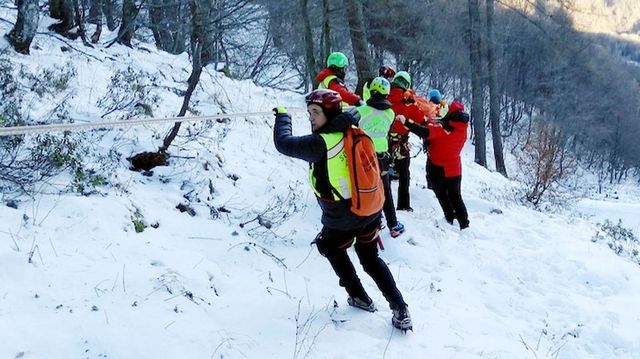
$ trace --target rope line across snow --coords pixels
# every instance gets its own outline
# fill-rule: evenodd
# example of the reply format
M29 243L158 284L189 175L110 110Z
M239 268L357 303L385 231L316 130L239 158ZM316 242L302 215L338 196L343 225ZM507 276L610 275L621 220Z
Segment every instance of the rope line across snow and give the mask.
M5 136L19 135L37 133L43 133L65 131L77 131L102 128L107 128L126 127L150 124L156 124L182 122L194 122L219 119L228 118L249 117L273 115L273 111L264 111L262 112L249 112L225 114L219 114L207 116L178 117L164 118L155 118L135 119L116 121L85 123L68 123L6 127L0 127L0 137ZM288 112L298 112L307 111L304 108L289 108Z

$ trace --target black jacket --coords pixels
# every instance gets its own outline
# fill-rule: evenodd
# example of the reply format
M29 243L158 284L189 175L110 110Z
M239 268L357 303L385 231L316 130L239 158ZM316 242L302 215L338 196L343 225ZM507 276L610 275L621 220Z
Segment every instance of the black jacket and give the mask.
M274 129L274 141L276 149L281 153L288 156L301 159L314 164L317 186L322 197L317 199L322 212L321 222L326 227L339 230L349 230L361 228L380 218L380 213L367 217L359 217L350 211L351 200L333 201L330 188L328 184L327 163L326 155L327 149L325 143L319 133L341 132L359 120L355 113L342 113L330 121L315 133L303 136L292 136L291 117L287 114L277 114Z

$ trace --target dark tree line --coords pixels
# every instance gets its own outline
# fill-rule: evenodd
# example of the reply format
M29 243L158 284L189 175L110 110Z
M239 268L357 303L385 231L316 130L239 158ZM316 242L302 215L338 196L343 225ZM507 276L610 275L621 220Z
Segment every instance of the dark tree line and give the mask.
M556 2L558 6L545 6L545 1L526 2L528 9L505 6L505 2L489 0L465 0L410 2L395 0L371 0L360 4L364 20L362 28L351 20L351 0L329 0L309 5L305 13L282 4L288 1L270 2L269 12L274 16L284 7L289 10L288 17L299 19L283 28L279 20L272 20L276 44L289 49L292 61L297 62L301 79L310 79L308 59L314 58L316 69L321 66L327 52L323 45L330 42L333 51L343 51L351 56L359 81L366 66L369 71L388 61L414 76L414 86L421 94L431 87L441 89L448 99L460 98L471 104L474 140L476 147L476 162L486 166L485 129L490 129L497 172L507 175L502 139L509 138L523 145L535 127L524 122L539 119L550 122L561 130L564 145L571 146L576 155L591 166L602 166L609 180L618 180L640 167L640 145L637 140L640 129L638 121L640 94L637 90L640 74L637 66L626 63L618 55L625 52L632 55L637 53L620 44L620 40L600 41L574 30L569 14L569 2ZM353 34L365 32L368 64L361 65L362 52ZM526 134L520 139L512 138L516 127L524 128ZM312 30L304 29L305 37L297 36L305 23ZM330 41L324 39L329 32Z

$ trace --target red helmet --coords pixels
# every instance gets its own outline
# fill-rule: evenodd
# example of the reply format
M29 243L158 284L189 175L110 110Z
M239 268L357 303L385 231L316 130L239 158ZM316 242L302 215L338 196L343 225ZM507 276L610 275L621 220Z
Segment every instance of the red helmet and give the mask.
M313 104L317 104L326 110L341 110L341 105L342 99L339 93L335 91L327 89L319 89L313 91L307 95L306 94L305 100L307 105Z
M394 77L396 73L394 69L389 66L385 65L384 65L379 68L379 76L386 77L384 78L390 79Z

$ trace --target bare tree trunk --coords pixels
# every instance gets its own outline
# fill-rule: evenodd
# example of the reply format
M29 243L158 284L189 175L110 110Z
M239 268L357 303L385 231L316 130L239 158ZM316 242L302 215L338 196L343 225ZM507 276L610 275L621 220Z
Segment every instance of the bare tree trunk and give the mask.
M95 24L102 23L102 14L103 0L90 0L89 3L89 15L87 19L87 22L91 24Z
M494 55L495 47L493 28L494 10L494 0L486 0L486 11L487 49L487 62L489 78L490 108L490 120L495 161L496 165L496 170L507 178L507 173L504 159L502 138L500 124L500 98L497 81L496 66Z
M181 1L177 0L152 0L148 8L151 27L158 49L174 54L182 53L185 49L186 36L182 10Z
M484 113L483 102L482 64L481 57L481 45L480 32L481 28L479 10L478 0L468 0L470 23L470 56L472 88L472 107L471 114L475 138L475 162L485 167L487 166L486 161L486 143Z
M190 99L199 81L203 68L212 60L211 53L212 49L208 48L214 45L211 39L211 27L213 25L210 19L212 10L210 0L191 0L192 23L191 44L192 66L192 72L188 80L188 87L184 97L182 106L177 117L182 117L185 115L189 105ZM163 145L159 148L159 152L164 154L177 135L181 126L181 122L176 122L170 132L163 140Z
M95 32L91 36L91 42L95 44L99 41L101 35L102 29L102 25L103 1L105 0L90 0L89 16L88 21L91 24L95 24L96 28Z
M74 16L75 22L78 27L78 31L77 33L81 38L85 46L93 47L92 46L87 39L86 34L84 23L84 13L83 8L81 8L79 0L72 0L73 7L74 11Z
M374 76L371 68L371 64L368 55L368 49L366 37L364 30L364 24L361 6L361 3L356 0L344 0L352 45L358 78L358 82L356 90L357 93L362 93L362 88L366 80Z
M17 0L18 13L15 25L11 31L5 36L9 42L17 52L24 54L29 54L30 45L36 33L39 20L39 15L38 0Z
M135 30L135 25L137 13L137 9L134 0L123 0L123 6L122 21L118 33L117 42L128 47L132 47L131 43Z
M161 50L165 50L167 41L165 37L166 29L168 25L167 17L164 12L164 1L160 0L150 0L148 4L148 11L149 15L150 27L154 37L156 43L156 47Z
M69 32L75 25L75 19L74 8L72 0L61 0L55 4L56 7L55 14L61 21L57 23L50 25L49 29L65 36L69 36ZM72 36L72 38L76 38L78 36ZM51 13L55 12L52 8Z
M305 84L305 92L308 91L309 87L314 88L314 74L316 66L316 62L314 54L313 39L309 18L307 6L309 0L300 0L299 2L302 19L303 23L304 31L305 53L307 80Z
M115 5L114 0L103 0L103 10L106 20L107 27L110 31L114 31L117 27L114 12Z
M188 86L184 96L183 103L177 117L183 117L188 109L189 103L193 93L199 81L201 74L202 70L202 66L197 66L194 60L194 65L192 69L192 72L187 82ZM163 139L163 145L159 148L158 152L165 154L167 149L171 144L177 135L181 126L181 122L175 122L173 127L167 136Z
M62 9L63 5L63 0L49 0L49 11L50 17L55 19L62 20L63 18L63 13Z
M320 71L324 66L324 62L327 58L331 52L331 37L329 17L329 0L322 0L323 2L322 14L323 18L322 33L322 50L321 59L323 60L317 63L318 69L316 70Z

